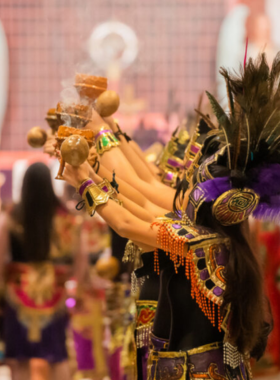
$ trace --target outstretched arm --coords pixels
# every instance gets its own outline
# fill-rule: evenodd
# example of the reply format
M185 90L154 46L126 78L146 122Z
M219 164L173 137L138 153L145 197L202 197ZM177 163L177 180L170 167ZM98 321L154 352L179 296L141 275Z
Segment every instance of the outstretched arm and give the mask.
M119 134L118 138L121 142L120 147L121 151L122 151L126 158L132 165L138 176L144 181L153 184L157 181L153 173L150 169L141 150L138 145L138 153L133 147L133 141L128 142L123 134ZM112 117L104 118L105 122L109 125L113 132L115 133L119 132L119 128ZM142 154L142 155L139 154L139 150Z
M122 194L120 187L119 188L120 193L118 194L118 198L124 203L124 207L134 215L138 217L138 218L147 222L151 223L155 220L155 216L145 209ZM101 182L102 182L102 178L97 174L90 167L90 176L97 185Z
M136 143L132 141L128 142L123 135L120 135L119 138L121 142L120 149L123 153L127 160L130 162L140 179L153 185L163 192L168 192L174 196L175 191L168 186L159 181L151 170L140 148ZM118 131L117 125L112 118L106 118L103 120L107 121L110 127L114 133Z
M151 202L142 194L132 186L120 178L116 174L116 181L118 181L120 194L147 211L154 216L164 215L170 211L164 208L160 207L155 204ZM98 173L102 178L111 178L112 173L108 170L101 164ZM97 180L96 173L91 169L90 176L94 181L94 182L98 183L98 178Z
M124 207L120 206L110 199L106 204L98 207L96 211L100 214L110 227L114 229L118 235L125 237L134 241L138 241L146 245L153 247L157 247L157 226L155 229L151 229L151 223L154 219L149 221L145 221L134 215ZM73 167L67 164L64 173L64 177L67 182L73 186L78 187L81 182L89 176L90 169L88 164L85 163L79 167Z
M137 143L133 140L132 139L129 143L132 148L138 155L141 159L143 163L145 163L148 168L153 175L157 180L159 179L159 175L160 171L158 167L153 163L147 162L143 152Z
M151 229L151 223L141 220L126 209L120 206L115 202L109 199L106 204L99 205L96 210L108 224L112 228L121 236L140 243L146 246L161 248L160 240L159 242L158 238L159 226L155 225ZM75 168L67 164L64 174L66 181L73 186L78 187L89 175L89 167L87 163ZM187 247L184 247L185 251L187 252Z
M159 189L153 184L148 183L144 181L139 177L134 169L130 163L126 158L119 147L115 147L102 154L101 159L101 164L111 171L115 170L118 176L143 194L147 198L152 202L157 205L168 210L172 210L172 206L173 200L175 194L175 190L161 184L154 179L154 181L163 186ZM93 112L92 122L88 123L86 127L91 129L97 134L103 126L107 127L103 119L96 113Z

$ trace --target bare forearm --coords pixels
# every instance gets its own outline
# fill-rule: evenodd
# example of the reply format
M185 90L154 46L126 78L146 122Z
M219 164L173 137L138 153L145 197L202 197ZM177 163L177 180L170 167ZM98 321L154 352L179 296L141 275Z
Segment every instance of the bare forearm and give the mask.
M97 211L108 224L110 227L116 231L116 233L123 237L127 238L131 240L136 241L148 246L161 248L157 242L157 237L158 227L151 228L151 223L143 221L132 214L127 210L125 208L121 207L113 201L109 200L106 204L98 207Z
M118 198L122 200L125 208L126 209L132 214L138 218L144 221L151 223L155 220L155 216L143 208L133 202L121 194L120 195L119 193Z
M133 143L132 141L128 142L126 140L124 136L120 136L120 139L121 143L120 148L127 159L132 165L139 178L146 182L151 183L155 180L154 176L146 164L133 148L131 144Z
M122 179L117 175L116 174L116 179L119 185L119 191L125 196L131 200L135 203L142 207L145 207L145 204L147 200L141 193L132 186ZM99 173L100 177L110 179L112 176L112 171L108 170L105 166L101 164L99 170L98 175Z
M101 165L108 169L110 172L115 171L122 179L131 184L140 178L139 177L130 163L124 155L119 147L115 147L104 153L100 158Z
M124 205L124 207L128 210L134 215L138 217L139 219L152 223L154 219L155 215L156 216L161 214L158 214L154 215L146 209L142 207L128 198L123 194L121 190L123 190L128 186L130 185L124 184L124 186L121 186L121 189L119 187L119 191L118 198L123 201ZM90 175L94 182L98 184L102 181L102 178L97 174L93 171L92 172L91 170ZM156 211L156 209L153 210Z
M147 182L151 182L154 176L153 170L151 171L142 151L138 144L132 140L128 142L123 134L119 134L119 139L121 143L120 148L123 153L131 164L140 178ZM112 117L107 117L109 118L104 118L105 121L110 127L114 133L118 133L120 131L118 126Z
M159 190L153 183L153 185L143 182L145 181L139 180L135 185L136 189L144 195L149 201L162 208L166 210L171 211L173 207L173 200L175 195L175 191L174 193L169 191L170 190L174 190L170 188L165 189L161 189Z
M153 203L146 198L142 193L137 190L132 186L125 181L121 179L117 174L116 179L119 185L119 190L121 194L135 203L145 209L154 216L162 215L170 211L170 210L159 206ZM113 175L110 171L102 165L100 165L99 173L101 177L109 179Z
M158 206L171 211L172 209L172 205L175 192L173 189L167 187L162 191L158 191L157 187L146 182L140 179L135 172L127 172L125 166L123 167L121 163L126 160L121 151L118 151L119 148L114 148L109 151L103 154L101 160L102 165L106 167L110 171L116 170L117 176L125 181L132 186L142 194L150 201Z
M160 248L160 242L157 242L157 238L159 230L159 225L155 224L152 228L150 223L140 219L124 208L119 205L116 200L108 199L108 194L100 189L90 185L88 191L85 195L83 189L83 198L86 203L87 210L92 214L94 205L96 206L95 211L99 213L104 220L116 231L116 233L131 240L136 241L148 246ZM90 167L88 163L84 163L78 167L74 167L68 164L66 164L64 176L68 183L77 188L90 176Z
M150 163L148 163L143 152L139 146L136 142L132 140L132 141L129 142L129 145L135 152L139 157L141 160L146 166L152 175L154 177L157 179L156 175L156 171L153 168ZM155 167L156 169L156 166Z
M158 239L159 226L157 225L151 226L151 224L143 221L134 216L125 209L121 207L113 201L109 200L106 204L98 207L97 211L108 224L114 230L121 236L136 242L146 248L150 251L152 247L155 248L162 248L160 241ZM188 247L186 244L184 248L185 255L188 251Z
M119 147L114 147L103 154L100 159L102 165L111 171L115 170L118 176L138 190L152 202L163 208L171 210L172 206L173 198L175 193L169 188L164 189L163 185L159 187L165 194L159 193L155 187L161 185L159 182L154 179L152 179L156 182L151 185L140 179L136 172ZM86 126L93 130L95 133L100 131L104 125L104 120L102 120L99 115L93 112L92 117L92 122ZM105 120L107 122L114 127L114 123L111 118ZM145 190L145 185L149 186Z

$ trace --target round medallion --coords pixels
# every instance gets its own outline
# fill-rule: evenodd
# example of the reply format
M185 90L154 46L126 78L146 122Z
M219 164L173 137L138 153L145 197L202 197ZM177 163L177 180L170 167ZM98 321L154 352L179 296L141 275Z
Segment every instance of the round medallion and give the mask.
M252 190L246 188L242 190L238 189L233 189L228 191L224 193L219 197L218 197L213 206L212 211L214 216L222 225L226 226L240 223L245 220L250 216L257 206L259 201L259 196Z

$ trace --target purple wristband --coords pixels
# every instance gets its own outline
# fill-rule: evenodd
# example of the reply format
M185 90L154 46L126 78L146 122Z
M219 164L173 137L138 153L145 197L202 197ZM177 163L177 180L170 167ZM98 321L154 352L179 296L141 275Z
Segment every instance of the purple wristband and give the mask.
M112 133L112 131L110 130L101 130L95 137L95 141L97 141L97 140L101 135L110 132L108 133Z
M92 184L95 183L90 179L87 180L80 186L79 191L80 195L82 196L83 193L86 188L87 187Z

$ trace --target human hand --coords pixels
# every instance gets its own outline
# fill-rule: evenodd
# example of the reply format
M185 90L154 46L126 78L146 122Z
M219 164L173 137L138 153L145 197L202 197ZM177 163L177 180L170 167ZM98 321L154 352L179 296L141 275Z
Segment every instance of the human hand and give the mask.
M88 159L87 159L91 167L94 167L99 158L99 156L96 150L96 147L94 146L92 146L89 151L89 154Z
M82 182L90 176L90 173L92 169L87 161L81 165L77 167L72 166L66 163L65 168L63 175L64 180L65 179L67 183L76 188L79 187Z
M55 136L56 135L48 134L47 140L43 147L43 152L50 155L51 156L55 156L56 154L57 142Z

